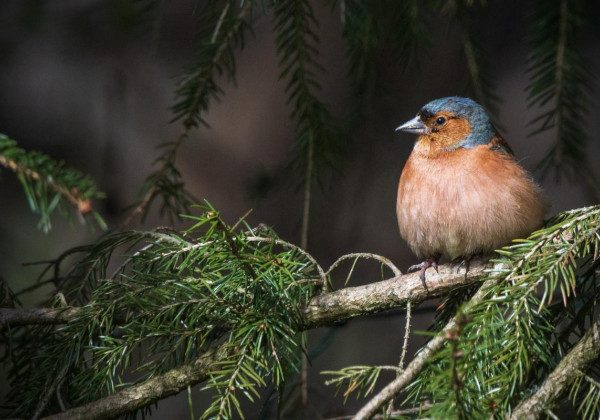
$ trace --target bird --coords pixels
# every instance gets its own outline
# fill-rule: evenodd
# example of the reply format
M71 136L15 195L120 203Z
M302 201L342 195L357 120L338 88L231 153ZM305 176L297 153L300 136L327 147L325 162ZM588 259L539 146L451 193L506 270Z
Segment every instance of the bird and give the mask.
M413 252L423 262L411 267L409 271L419 270L419 276L426 289L426 270L431 267L436 270L440 258L464 262L468 271L468 263L473 257L487 254L509 243L513 239L526 237L541 226L549 206L540 187L516 159L513 151L494 126L485 108L470 98L453 96L433 100L421 108L415 117L396 128L396 131L418 135L413 149L403 168L398 185L396 210L400 234Z

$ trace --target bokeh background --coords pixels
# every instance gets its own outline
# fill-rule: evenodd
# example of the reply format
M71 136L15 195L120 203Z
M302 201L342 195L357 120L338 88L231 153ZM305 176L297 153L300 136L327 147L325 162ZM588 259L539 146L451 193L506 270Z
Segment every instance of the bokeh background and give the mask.
M124 209L139 197L140 188L157 155L156 145L176 138L182 128L171 122L176 82L193 57L197 20L195 15L202 2L184 0L160 3L159 18L139 25L120 0L3 0L0 5L0 131L18 141L22 148L40 150L91 175L108 197L95 206L113 228L123 219ZM458 32L436 20L430 29L432 42L405 71L380 57L380 73L372 90L361 106L363 117L353 123L352 137L340 166L315 191L311 210L308 249L324 266L347 252L366 251L390 257L402 270L416 261L398 235L395 214L396 185L415 138L394 133L394 128L413 116L425 102L438 97L470 94ZM231 222L252 208L248 221L270 225L285 239L299 244L303 193L296 183L275 178L275 186L258 200L252 187L277 171L293 157L294 128L279 71L272 27L272 15L257 16L253 36L247 37L245 48L237 53L237 83L220 80L225 92L220 102L214 102L206 118L211 127L194 130L178 156L178 165L194 196L207 199ZM552 131L530 138L528 123L539 111L526 108L529 3L518 1L492 1L478 25L496 84L496 92L502 99L498 115L503 134L524 166L532 170L555 139ZM312 362L310 398L315 410L326 417L354 412L359 404L351 399L345 406L324 383L319 371L355 364L396 364L403 334L404 317L401 310L349 322L332 330L311 331L310 342L326 349ZM38 230L18 182L11 174L2 170L0 177L0 274L15 292L33 283L40 267L22 265L27 262L51 259L67 248L93 241L100 233L78 223L55 217L53 228L47 235ZM343 120L356 102L350 81L339 10L322 1L313 1L320 25L320 62L327 70L318 76L324 90L319 94L335 115ZM552 205L551 213L591 204L597 200L582 181L557 180L551 173L540 180ZM590 137L588 154L593 162L600 152L600 97L597 89L591 94L591 113L580 119ZM168 399L153 410L152 418L183 418L189 414L185 395ZM428 302L416 310L413 328L424 330L432 318L436 303ZM367 264L359 268L351 282L352 286L380 279L378 267ZM584 52L596 69L600 68L599 40L592 34L584 38ZM144 226L153 227L169 223L152 212ZM23 297L24 304L36 304L50 289ZM426 339L415 335L408 350L411 355ZM600 175L598 168L591 164L596 176Z

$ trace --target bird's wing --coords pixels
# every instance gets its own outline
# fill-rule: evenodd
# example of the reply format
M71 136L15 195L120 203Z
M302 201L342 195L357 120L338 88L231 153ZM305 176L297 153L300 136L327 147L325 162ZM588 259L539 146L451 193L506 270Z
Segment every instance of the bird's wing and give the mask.
M515 156L513 151L507 142L498 134L496 134L492 139L489 144L490 144L490 149L494 151L498 151L498 152L507 154L511 156Z

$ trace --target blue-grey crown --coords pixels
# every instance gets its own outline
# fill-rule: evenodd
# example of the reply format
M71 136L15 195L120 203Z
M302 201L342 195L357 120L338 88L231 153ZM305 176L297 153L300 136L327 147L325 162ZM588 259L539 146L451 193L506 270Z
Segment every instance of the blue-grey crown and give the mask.
M449 112L459 117L467 119L471 127L471 133L456 146L460 147L469 148L479 145L489 143L495 134L495 130L485 109L476 102L469 98L453 96L437 99L430 102L421 109L420 114L426 114L433 115L439 112L444 111Z

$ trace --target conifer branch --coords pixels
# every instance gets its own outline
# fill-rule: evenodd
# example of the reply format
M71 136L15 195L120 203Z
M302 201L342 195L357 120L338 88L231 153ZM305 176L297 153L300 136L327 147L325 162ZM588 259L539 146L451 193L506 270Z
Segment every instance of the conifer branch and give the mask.
M24 189L30 207L33 212L40 215L39 227L48 232L51 226L50 215L65 201L82 215L93 214L101 227L105 227L103 220L93 209L92 200L104 198L104 194L100 192L92 179L76 170L66 167L64 163L55 161L45 154L33 151L26 151L18 146L16 142L0 133L0 165L16 174Z
M511 420L537 419L556 401L577 378L585 370L596 360L600 357L600 320L597 321L591 325L583 337L569 352L535 392L530 397L519 404L510 416Z
M196 55L196 61L176 91L179 100L173 107L176 120L183 119L184 127L195 127L201 123L206 125L202 114L207 111L211 99L219 97L222 92L217 83L216 78L224 73L231 79L235 79L235 67L234 50L238 47L243 48L245 32L251 30L246 20L252 12L254 1L250 0L245 1L238 7L236 1L226 0L224 6L219 10L220 1L210 0L200 15L200 42Z
M463 52L469 77L469 82L476 100L484 106L492 115L496 120L498 112L498 104L501 100L494 91L494 80L490 73L489 63L481 46L478 40L478 35L474 24L477 20L475 14L479 12L476 7L483 7L483 5L475 5L473 1L465 0L451 1L454 6L454 18L460 27Z
M551 1L538 1L535 8L534 23L532 30L532 51L529 70L530 78L528 107L546 109L530 122L535 128L529 135L535 135L553 129L556 133L556 141L539 165L544 172L553 167L557 170L557 174L563 173L569 175L578 174L583 175L588 183L593 182L590 177L587 158L585 152L588 138L584 125L589 102L589 94L595 77L581 51L579 43L582 32L590 18L585 10L586 2L579 0L553 0Z
M434 404L427 414L433 416L444 414L460 417L475 417L510 412L517 390L536 384L535 379L555 366L554 357L558 352L559 334L556 325L570 324L570 317L564 320L553 317L550 305L557 294L562 296L563 305L582 300L580 294L583 290L596 288L598 279L594 272L600 253L600 205L565 212L548 222L548 226L534 233L527 239L498 251L503 257L497 261L505 268L490 269L488 276L500 276L503 280L488 288L483 300L463 311L471 320L462 330L456 341L441 348L431 364L410 386L408 400L420 402L426 399ZM455 377L461 378L459 382L453 381Z
M281 69L280 78L287 79L286 90L288 102L292 106L291 117L295 121L297 139L294 163L303 169L303 184L309 187L312 179L318 179L323 169L332 167L343 152L341 133L328 108L316 95L322 89L317 79L317 72L323 71L322 66L317 62L319 38L316 32L317 21L311 4L306 0L280 0L272 5L274 13L274 28ZM306 206L310 201L304 200L303 215L308 210ZM305 193L305 197L310 198L310 189Z
M304 168L303 183L303 196L301 234L300 244L302 249L307 249L309 236L310 211L313 183L318 174L319 169L332 165L334 157L339 154L340 133L332 123L333 119L324 103L319 100L315 94L320 88L314 72L323 69L317 61L319 39L314 28L317 24L313 9L307 0L281 0L273 3L277 49L280 56L281 78L290 78L285 89L289 96L288 102L293 106L292 117L296 124L298 153L296 157ZM308 404L308 360L306 354L302 351L300 379L301 401L305 408ZM307 337L304 333L301 341L306 345Z
M340 11L344 28L343 34L347 47L349 75L358 98L357 108L353 113L360 114L360 108L374 91L381 67L396 65L403 71L416 61L418 50L428 44L427 17L423 10L423 2L416 0L395 1L391 0L368 1L362 0L347 0L340 3ZM361 116L355 114L354 119L358 121L362 120Z
M172 220L188 210L195 200L186 188L182 177L175 164L178 151L182 145L188 138L191 130L201 124L207 125L204 116L208 109L212 99L218 99L222 91L217 82L217 78L225 73L231 81L235 79L235 62L234 53L236 48L243 48L245 32L252 30L246 21L253 11L253 0L246 0L239 8L234 0L227 0L220 10L219 6L224 2L210 0L200 15L199 46L196 53L196 61L176 91L178 100L173 107L174 121L183 120L183 128L181 134L173 141L162 144L158 147L164 151L155 162L159 167L145 179L141 200L133 206L121 226L127 228L136 217L145 218L150 207L157 197L163 199L160 211L161 216L166 215Z
M223 344L228 351L209 374L205 388L215 391L215 398L204 414L228 417L239 411L238 393L254 398L269 379L278 387L299 361L299 332L384 310L407 306L488 279L469 304L459 310L455 321L442 329L384 391L359 411L359 417L377 411L398 392L407 386L412 408L430 402L428 413L477 413L500 406L504 412L510 411L510 387L530 387L535 384L524 380L534 366L540 374L556 365L545 355L561 341L547 323L571 325L589 306L574 294L594 287L595 278L588 278L600 253L600 206L564 212L530 237L498 251L502 257L487 271L483 263L473 264L467 275L455 273L450 266L442 266L439 274L429 272L426 290L415 272L372 284L316 295L328 274L310 256L275 236L267 227L251 229L240 220L234 229L222 221L210 205L201 216L191 218L196 224L182 234L173 231L116 233L108 236L84 258L85 277L103 280L116 246L136 249L110 279L96 282L86 305L77 309L61 308L55 312L59 325L49 325L48 312L38 314L44 324L19 331L36 340L17 352L10 401L14 401L15 413L33 413L56 379L56 373L66 369L70 404L83 405L119 393L124 373L135 367L139 372L139 384L194 361L204 350ZM557 291L562 291L566 303L579 299L581 304L563 320L552 315L549 306ZM4 325L11 325L11 318L22 325L32 322L17 309L4 308L0 313ZM358 370L356 374L372 381L354 386L368 391L377 379L377 369ZM467 381L477 381L486 394L494 392L494 407ZM131 353L142 348L149 352L143 361L132 363ZM57 412L60 405L51 400L46 412ZM489 363L487 357L507 363ZM537 292L541 287L546 292L540 297ZM28 376L14 376L24 370ZM465 369L476 377L466 377Z

